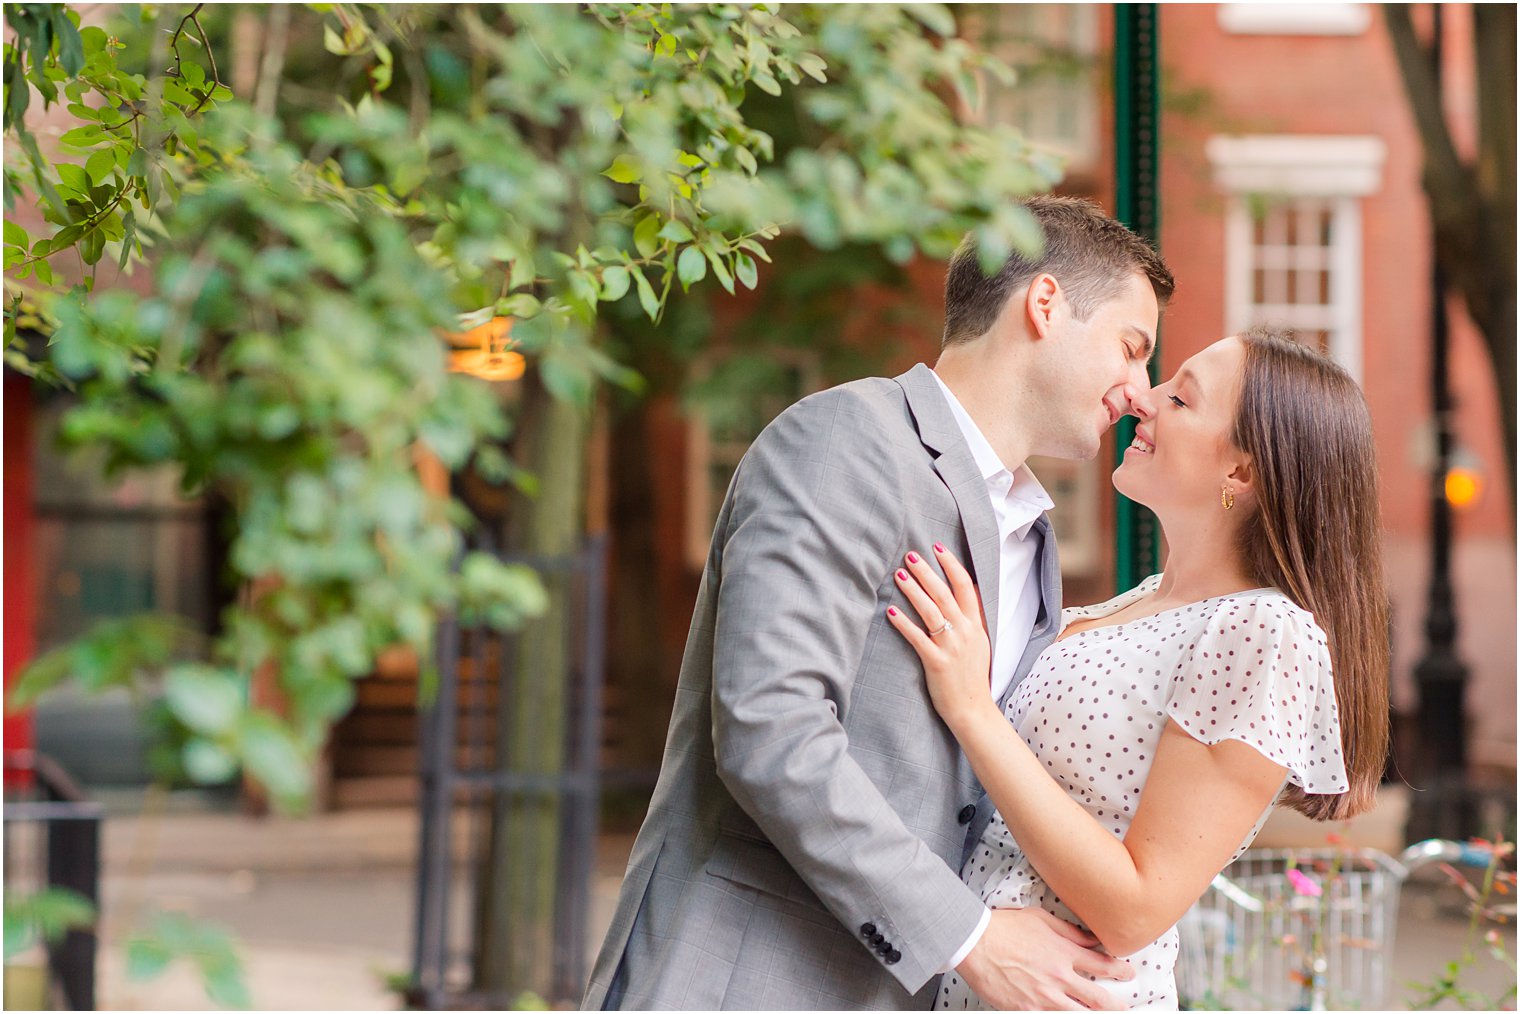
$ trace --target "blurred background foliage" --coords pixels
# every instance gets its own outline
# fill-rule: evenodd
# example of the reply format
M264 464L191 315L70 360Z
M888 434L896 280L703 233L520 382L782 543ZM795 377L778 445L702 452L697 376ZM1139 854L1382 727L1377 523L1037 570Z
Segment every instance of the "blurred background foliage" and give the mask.
M86 691L125 687L154 700L157 777L216 784L242 770L287 811L310 803L313 760L382 652L412 651L426 676L437 617L450 611L506 630L564 607L533 571L468 548L471 529L489 528L508 549L542 555L570 553L584 536L588 425L599 390L607 390L625 469L639 469L637 407L651 391L733 405L726 392L786 387L774 348L808 348L832 377L870 366L872 342L844 342L836 324L860 286L904 286L903 266L920 254L941 258L974 231L990 264L1040 240L1011 199L1055 184L1060 164L1007 126L980 126L971 116L982 74L1009 81L1011 72L957 37L950 9L935 5L128 5L82 17L70 5L5 4L5 364L72 395L60 428L65 445L102 455L107 474L171 466L185 493L223 504L226 598L209 640L158 614L113 619L36 661L10 698L16 708L65 681ZM510 391L450 369L450 355L495 323L526 370ZM136 946L136 966L150 972L193 943L194 930L176 925ZM763 308L715 336L717 301L757 285L768 272ZM244 1001L226 960L203 970L222 1002ZM554 657L539 653L540 680L564 679ZM612 477L633 491L650 477Z
M919 249L942 257L968 228L980 228L994 254L1029 233L1006 199L1050 184L1057 169L1008 130L964 127L954 113L986 60L952 37L953 23L942 8L774 11L768 7L365 7L321 4L260 10L252 29L267 36L251 96L235 96L228 79L237 9L126 7L101 27L58 5L8 5L6 128L20 151L5 166L6 203L40 207L44 228L7 221L6 362L79 396L62 427L68 444L106 449L108 471L174 462L189 493L216 489L234 508L233 579L259 589L229 608L213 646L188 645L162 617L119 620L32 667L21 702L68 675L100 687L163 670L171 708L191 733L186 766L210 778L241 762L295 805L306 789L297 771L384 647L407 643L425 657L436 611L463 605L506 625L545 607L531 575L476 558L454 567L466 514L418 480L416 454L541 492L548 463L508 457L513 422L489 386L447 371L448 336L502 315L531 367L525 384L581 413L598 379L641 391L645 360L689 360L705 338L700 329L634 325L635 314L659 322L676 285L752 286L783 224L838 259L780 283L765 341L817 342L818 303L844 298L851 283L884 279ZM291 707L278 718L239 708L239 688L260 665L272 665ZM27 121L56 102L75 120L46 154ZM105 255L151 276L146 284L95 286ZM601 309L618 303L614 338L595 326ZM518 414L552 413L523 396Z

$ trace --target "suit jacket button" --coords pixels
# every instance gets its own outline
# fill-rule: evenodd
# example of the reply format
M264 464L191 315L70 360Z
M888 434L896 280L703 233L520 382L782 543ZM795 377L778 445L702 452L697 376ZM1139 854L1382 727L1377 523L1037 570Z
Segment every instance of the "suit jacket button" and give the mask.
M884 941L876 943L876 951L884 957L890 953L893 949L890 944Z
M900 961L902 956L900 952L895 949L891 949L884 957L884 962L889 965L895 964Z
M877 928L874 923L868 922L861 925L860 932L863 937L870 938L877 934Z
M963 825L969 824L973 818L976 812L976 808L974 804L968 804L960 810L957 818L959 823Z
M880 947L885 940L884 935L878 932L874 934L870 937L870 943L874 946Z

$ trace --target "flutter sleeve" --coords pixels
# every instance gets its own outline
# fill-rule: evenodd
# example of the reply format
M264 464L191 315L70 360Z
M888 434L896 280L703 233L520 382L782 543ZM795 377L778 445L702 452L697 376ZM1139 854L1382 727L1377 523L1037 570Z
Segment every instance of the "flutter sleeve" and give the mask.
M1325 633L1308 613L1277 592L1266 592L1224 599L1210 617L1191 650L1184 653L1169 686L1166 715L1197 740L1212 745L1228 740L1241 741L1288 770L1291 782L1310 794L1338 794L1348 790L1330 657Z

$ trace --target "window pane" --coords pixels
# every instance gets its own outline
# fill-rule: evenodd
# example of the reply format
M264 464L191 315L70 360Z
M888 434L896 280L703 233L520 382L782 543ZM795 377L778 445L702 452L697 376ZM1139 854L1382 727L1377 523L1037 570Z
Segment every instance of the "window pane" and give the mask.
M1093 5L984 5L967 8L962 16L964 34L1017 71L1018 79L1012 86L1005 86L989 75L982 76L985 121L1016 126L1032 141L1054 147L1070 157L1077 167L1088 168L1098 159L1098 112L1100 99L1097 84L1097 14Z

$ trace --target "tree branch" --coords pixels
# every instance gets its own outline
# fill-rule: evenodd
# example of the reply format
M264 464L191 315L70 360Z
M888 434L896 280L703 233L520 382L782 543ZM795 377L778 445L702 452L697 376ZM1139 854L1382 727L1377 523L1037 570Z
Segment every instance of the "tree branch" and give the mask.
M1515 273L1516 99L1516 8L1508 4L1476 4L1472 9L1477 79L1476 93L1478 117L1478 181L1493 213L1491 217L1499 247L1496 252L1507 256L1507 269L1503 272L1512 282Z
M1490 296L1486 282L1487 210L1472 168L1459 159L1445 119L1429 48L1416 38L1408 4L1391 4L1384 7L1385 19L1425 156L1423 182L1429 202L1437 252L1453 286L1465 296L1473 316L1483 328L1489 315Z
M1384 7L1385 19L1417 128L1423 143L1427 165L1439 177L1448 178L1461 174L1465 169L1456 151L1446 123L1440 101L1440 85L1435 76L1429 47L1417 40L1408 4L1389 4Z
M261 117L272 118L276 111L277 99L280 88L291 19L290 4L279 3L270 6L270 26L265 38L265 48L254 99L255 110Z

